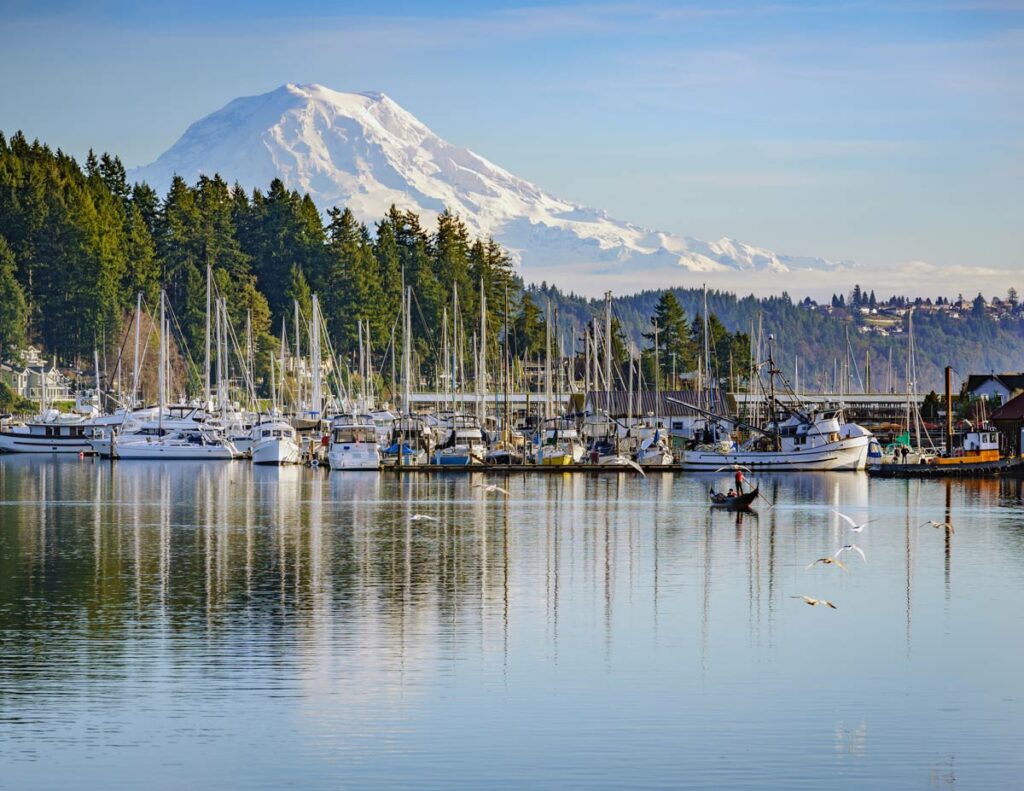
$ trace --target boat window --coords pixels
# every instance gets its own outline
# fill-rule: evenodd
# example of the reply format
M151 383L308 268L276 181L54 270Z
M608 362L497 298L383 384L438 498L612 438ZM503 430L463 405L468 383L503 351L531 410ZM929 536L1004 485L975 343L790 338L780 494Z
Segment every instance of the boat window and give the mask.
M276 430L272 433L274 437L282 437L284 433L280 430Z
M271 432L268 430L263 430L262 433L262 437L266 438L271 436Z

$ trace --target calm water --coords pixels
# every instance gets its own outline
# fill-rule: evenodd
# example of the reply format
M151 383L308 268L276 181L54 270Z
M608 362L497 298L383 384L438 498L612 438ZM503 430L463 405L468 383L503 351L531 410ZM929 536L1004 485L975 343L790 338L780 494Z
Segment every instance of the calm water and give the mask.
M1024 511L1018 482L878 482L856 474L762 476L762 487L779 505L740 517L704 507L708 476L541 476L508 478L509 498L470 488L484 476L395 476L260 469L241 463L121 463L0 457L0 788L99 787L441 787L904 788L1019 788L1024 781ZM849 571L807 564L852 539L866 551L868 563L847 552ZM836 523L829 508L875 520L858 536ZM917 524L949 516L958 528L954 536ZM836 611L788 598L796 593L833 599ZM438 516L442 522L409 521L413 512Z

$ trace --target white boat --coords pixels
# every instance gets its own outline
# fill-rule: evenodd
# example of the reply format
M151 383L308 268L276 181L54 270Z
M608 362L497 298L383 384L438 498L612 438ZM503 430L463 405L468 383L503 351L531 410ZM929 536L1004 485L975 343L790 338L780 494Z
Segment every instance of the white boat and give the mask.
M282 465L300 463L300 450L296 437L295 429L285 420L279 417L271 417L253 426L250 450L253 464Z
M382 463L382 453L377 438L377 429L373 419L368 415L345 415L337 417L332 421L330 443L328 449L328 462L331 470L378 470Z
M175 431L196 430L206 427L209 416L202 408L191 405L172 405L162 409L150 408L136 410L126 415L122 412L118 419L99 419L94 422L90 444L93 451L102 458L112 458L113 441L116 436L121 444L131 440L135 435L148 436L162 436Z
M861 426L843 421L841 409L822 413L794 413L788 419L770 424L768 428L742 444L738 444L727 438L712 444L702 444L683 452L682 469L712 471L737 464L751 469L788 471L805 470L862 470L866 468L871 432Z
M124 460L188 459L231 460L241 455L231 442L211 428L200 428L171 431L160 435L159 430L152 432L148 430L123 437L115 436L112 447L113 458Z
M92 452L90 440L92 432L92 424L78 415L63 415L54 410L50 410L36 420L22 424L10 425L0 428L0 452L9 453L27 453L48 454L59 453L76 454Z

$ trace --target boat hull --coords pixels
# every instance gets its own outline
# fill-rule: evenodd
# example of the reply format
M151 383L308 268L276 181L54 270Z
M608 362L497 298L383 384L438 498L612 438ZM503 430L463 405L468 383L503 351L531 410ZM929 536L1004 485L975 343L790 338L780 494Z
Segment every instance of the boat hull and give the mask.
M864 470L866 466L868 446L868 436L851 438L805 450L797 451L767 452L738 450L731 452L688 450L683 453L682 469L692 471L714 471L736 465L759 471L847 471Z
M358 443L356 444L336 446L328 452L328 462L330 469L339 471L350 470L377 470L381 468L382 459L380 451L376 444L368 443Z
M25 433L2 431L0 435L0 453L68 454L92 453L92 446L89 438L81 437L48 437L32 435Z
M729 510L748 510L759 495L759 489L755 488L753 491L731 497L726 496L717 500L713 494L710 503L711 507Z
M238 453L226 445L196 445L191 443L145 442L127 442L123 443L115 443L112 452L114 458L121 460L231 460L237 457Z
M289 438L274 438L269 441L258 441L252 444L251 453L253 463L261 465L283 465L300 463L300 450L295 441Z

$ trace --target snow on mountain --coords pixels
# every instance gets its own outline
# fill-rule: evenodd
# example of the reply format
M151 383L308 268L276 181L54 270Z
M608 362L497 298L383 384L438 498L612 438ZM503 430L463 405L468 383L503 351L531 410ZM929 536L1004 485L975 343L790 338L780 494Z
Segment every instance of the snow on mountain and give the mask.
M525 277L542 271L624 275L687 271L705 273L747 271L783 273L798 270L832 271L843 266L823 259L784 256L727 238L712 242L652 230L613 219L604 212L560 199L467 149L449 144L383 93L341 93L319 85L285 85L265 95L239 98L190 126L181 138L154 162L129 173L164 193L176 173L192 184L200 175L217 173L248 188L265 188L274 177L280 177L288 188L309 193L321 209L343 204L368 224L380 218L392 204L414 211L430 221L446 208L459 215L475 235L489 235L504 245L521 265Z

